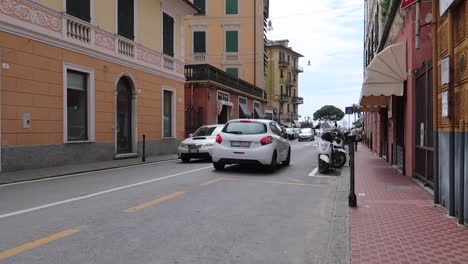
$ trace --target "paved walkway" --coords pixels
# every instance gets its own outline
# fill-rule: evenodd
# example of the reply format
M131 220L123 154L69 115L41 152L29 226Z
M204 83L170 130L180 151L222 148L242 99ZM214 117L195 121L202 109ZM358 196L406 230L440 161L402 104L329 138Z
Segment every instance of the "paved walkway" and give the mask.
M72 174L89 172L122 167L126 167L140 164L157 162L177 159L177 154L168 155L152 156L146 158L146 162L141 162L141 157L135 158L124 159L90 163L70 165L35 169L6 172L0 173L0 185L15 182L25 181L53 177L68 175Z
M408 264L430 263L457 264L468 263L468 227L457 226L457 219L449 218L445 208L433 205L433 197L409 178L401 175L386 162L372 153L360 144L356 157L356 193L358 197L358 207L350 210L351 246L351 264L377 263Z

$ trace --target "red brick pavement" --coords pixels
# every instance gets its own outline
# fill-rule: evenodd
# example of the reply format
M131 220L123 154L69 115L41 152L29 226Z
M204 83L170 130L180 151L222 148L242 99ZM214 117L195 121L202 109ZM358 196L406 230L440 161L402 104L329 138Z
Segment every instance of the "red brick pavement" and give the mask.
M456 225L458 220L447 217L447 209L433 205L432 196L416 184L410 178L401 175L386 162L372 153L365 147L360 146L356 156L356 193L358 197L358 207L350 210L351 246L351 264L387 263L398 264L441 263L445 264L468 263L468 228Z

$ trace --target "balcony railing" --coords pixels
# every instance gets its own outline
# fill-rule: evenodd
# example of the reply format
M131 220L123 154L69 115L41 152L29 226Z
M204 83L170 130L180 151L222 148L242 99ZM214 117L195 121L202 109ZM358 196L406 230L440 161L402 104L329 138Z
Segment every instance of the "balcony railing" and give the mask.
M206 53L195 53L194 52L192 61L198 63L205 63L206 61Z
M287 86L295 86L296 81L292 79L288 79L285 81L286 85Z
M135 57L135 44L132 42L123 38L120 38L119 36L117 44L118 46L118 51L120 55L122 55L130 57Z
M288 61L284 59L282 59L280 58L278 62L280 67L288 67L290 65L290 61Z
M237 61L239 60L239 56L237 52L233 52L231 53L225 53L225 61Z
M292 100L293 104L303 104L303 98L301 97L293 97Z
M66 34L69 39L76 41L82 42L86 44L89 44L91 40L91 28L86 22L82 21L79 20L69 16L67 16L66 19L67 30Z
M232 88L245 93L261 98L265 98L265 94L264 90L258 87L243 80L233 76L229 74L222 70L208 64L199 64L195 65L185 65L185 75L187 82L194 81L212 81Z
M280 102L285 103L285 102L289 102L290 98L290 96L286 95L282 94L284 95L280 95L278 99L279 99Z
M164 68L172 70L174 69L174 59L170 57L164 56L163 59L163 64Z
M293 69L296 73L300 72L304 72L304 68L301 66L295 65L293 68Z

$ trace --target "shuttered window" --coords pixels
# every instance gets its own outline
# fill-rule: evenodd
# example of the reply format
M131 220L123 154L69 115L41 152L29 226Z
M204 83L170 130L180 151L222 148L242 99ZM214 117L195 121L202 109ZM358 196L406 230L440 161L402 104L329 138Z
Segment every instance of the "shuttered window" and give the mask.
M165 13L163 13L163 53L169 56L174 56L174 19L170 16Z
M239 77L239 69L237 68L226 68L225 72L226 70L226 74L227 73L237 78Z
M134 40L134 0L118 0L118 34L123 37L130 39L130 40Z
M234 14L238 14L238 0L226 0L225 4L226 10L226 14L232 15Z
M238 31L226 31L226 52L238 52Z
M91 18L90 15L90 0L67 0L66 3L66 13L70 15L90 23Z
M194 44L193 42L194 52L197 53L205 53L206 51L206 32L202 31L198 31L194 32Z
M193 4L200 9L200 13L199 11L198 15L205 15L206 13L206 5L205 0L194 0Z

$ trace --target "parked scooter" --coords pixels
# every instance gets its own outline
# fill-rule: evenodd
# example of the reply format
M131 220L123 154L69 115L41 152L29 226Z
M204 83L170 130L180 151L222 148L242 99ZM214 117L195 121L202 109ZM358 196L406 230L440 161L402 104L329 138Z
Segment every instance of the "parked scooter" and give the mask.
M346 162L346 154L344 148L344 140L339 134L334 139L330 132L326 132L321 135L322 140L318 144L318 171L323 174L332 168L341 168Z

